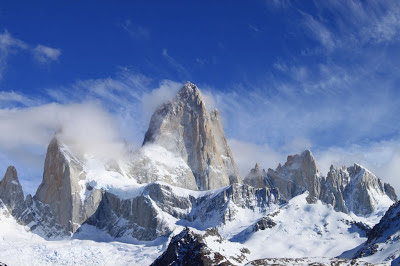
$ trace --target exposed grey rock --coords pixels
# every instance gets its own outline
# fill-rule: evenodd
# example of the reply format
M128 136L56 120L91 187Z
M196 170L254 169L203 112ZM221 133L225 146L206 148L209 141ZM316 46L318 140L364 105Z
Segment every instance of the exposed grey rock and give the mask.
M396 203L392 205L381 219L380 222L373 227L368 234L368 239L358 250L354 255L354 258L360 258L367 257L373 255L378 252L381 252L385 254L385 249L390 247L391 245L395 245L400 246L400 239L399 235L400 229L400 202L396 202ZM400 260L400 252L395 252L386 259L387 262L392 261L392 265L397 265L394 261L399 262Z
M350 266L354 265L361 266L373 266L374 264L354 259L330 258L268 258L262 259L252 261L244 265L247 266L258 266L271 265L276 266L297 265L301 265L324 266Z
M379 197L385 196L389 197L386 194L384 184L381 180L372 173L363 167L357 164L353 164L355 165L346 169L350 177L350 181L344 190L344 199L346 203L347 208L351 211L358 215L366 215L371 213L374 209L374 207L380 203ZM390 193L394 193L394 190L390 192ZM390 195L393 197L393 194Z
M122 199L113 194L107 192L103 192L103 196L99 206L95 213L87 222L88 224L93 225L105 231L114 237L120 237L129 235L140 240L153 240L160 236L165 236L171 233L171 231L167 224L159 217L157 217L157 211L149 198L143 195L130 199Z
M246 257L250 252L244 248L235 256L228 257L210 248L207 243L207 238L211 236L213 239L218 238L212 242L214 242L224 245L224 240L215 229L207 229L204 234L197 234L187 228L180 233L172 238L165 252L154 261L151 265L157 266L158 265L234 265L243 262L246 258Z
M180 90L175 99L159 107L152 116L149 127L144 139L143 145L150 144L155 144L164 147L169 151L182 157L191 170L198 190L207 190L226 186L233 183L239 183L240 181L237 168L230 149L226 141L219 114L217 109L208 114L201 94L198 88L194 84L187 82L184 87Z
M341 168L334 167L331 164L330 170L327 175L326 181L322 188L320 199L324 202L332 205L336 211L340 211L345 213L349 212L345 202L343 193L345 189L350 182L350 177L347 172L345 167Z
M252 168L249 174L244 178L243 183L244 183L257 188L262 188L268 186L268 185L266 182L266 172L264 168L261 172L260 167L260 166L257 162L255 166L253 169Z
M3 178L0 182L0 198L5 206L7 207L9 211L14 217L18 217L22 212L25 208L25 205L23 191L18 179L17 172L14 166L9 166L7 169L5 174Z
M263 217L263 218L256 222L253 226L253 232L258 232L256 231L264 230L272 228L277 225L270 217Z
M287 161L283 166L279 164L276 170L269 169L267 174L261 173L258 165L246 176L244 183L257 187L261 187L274 188L278 190L281 198L287 201L296 196L308 191L309 193L308 202L312 203L319 199L321 201L332 205L336 211L340 211L346 213L352 212L358 215L363 216L371 214L382 201L388 202L397 200L397 196L393 187L384 183L372 173L363 167L357 164L353 166L339 168L332 166L325 179L319 172L315 160L312 155L311 151L307 150L299 155L292 155L288 156Z
M267 208L274 204L281 204L282 202L278 196L277 191L272 191L266 188L261 189L257 189L247 185L235 184L215 192L197 196L188 195L184 196L176 194L173 188L165 184L153 183L146 186L140 194L132 198L123 199L109 192L103 192L102 200L97 210L87 223L93 225L115 237L119 237L128 235L136 238L140 240L153 240L160 236L165 236L169 234L173 231L173 225L167 223L168 215L180 220L179 224L184 224L208 228L220 225L229 221L233 221L237 218L236 215L238 208L242 208L255 210L256 208L267 213Z
M310 150L307 150L299 155L291 155L287 157L287 160L284 166L278 165L277 170L268 169L266 180L267 187L273 187L278 189L282 197L286 200L288 200L309 190L309 197L311 201L320 196L321 178L315 161Z
M395 192L395 190L390 184L386 183L384 183L384 190L386 195L388 195L388 196L392 201L397 202L398 200L398 198Z
M270 213L269 215L262 218L253 224L249 226L231 238L230 241L235 242L240 242L242 243L249 239L253 234L253 233L257 232L261 230L265 230L270 229L276 226L278 224L271 218L270 217Z
M66 232L74 233L96 210L101 198L101 193L95 191L89 192L89 196L82 198L87 186L84 184L85 176L80 160L73 156L58 140L55 136L48 146L44 167L43 179L34 197L34 201L40 202L41 204L48 205L51 212L54 217L55 223L62 226Z

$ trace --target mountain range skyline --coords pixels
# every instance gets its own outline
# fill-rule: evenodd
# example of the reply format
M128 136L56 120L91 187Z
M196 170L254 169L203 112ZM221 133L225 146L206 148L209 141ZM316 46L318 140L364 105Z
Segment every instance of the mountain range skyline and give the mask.
M258 161L263 169L273 168L287 156L311 148L322 172L327 173L331 164L350 165L356 162L366 167L400 190L400 160L398 66L399 48L399 5L396 1L335 2L258 1L246 5L234 0L227 9L224 3L198 4L129 4L120 2L113 5L98 3L93 13L90 4L59 6L53 3L19 5L12 3L0 7L0 130L0 170L4 173L8 165L13 164L18 168L24 190L32 194L42 178L42 165L47 145L56 131L62 126L67 136L81 143L99 142L108 148L127 142L131 149L137 149L142 141L153 111L163 102L171 99L187 79L201 87L208 110L218 106L228 142L236 159L242 179Z

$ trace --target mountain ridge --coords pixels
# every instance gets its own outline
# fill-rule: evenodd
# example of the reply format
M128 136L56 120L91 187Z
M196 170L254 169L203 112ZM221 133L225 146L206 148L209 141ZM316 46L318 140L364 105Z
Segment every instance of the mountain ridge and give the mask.
M128 239L137 245L163 242L157 253L160 257L170 244L173 252L188 251L191 255L190 250L176 249L177 246L188 244L187 248L207 245L205 249L195 250L205 254L212 260L214 255L219 257L218 263L225 261L234 264L252 263L250 260L264 258L263 254L276 254L282 250L265 250L257 244L260 239L264 242L271 238L282 249L287 248L284 239L292 245L291 256L302 256L309 254L319 256L332 248L329 242L339 246L328 254L335 256L365 241L369 225L374 226L387 208L397 200L397 195L391 186L360 165L340 168L332 166L325 177L320 171L310 149L299 154L289 155L286 162L266 171L257 163L241 183L234 159L224 134L218 110L207 112L200 90L190 82L185 84L174 99L158 108L153 115L141 148L123 161L104 162L89 153L77 154L56 134L49 144L43 169L43 179L34 196L28 195L24 198L15 167L9 167L0 185L0 206L24 228L46 239L72 239L92 231L104 234L115 240ZM249 248L249 253L237 252L242 261L233 260L228 253L224 253L222 243L230 243L238 247ZM303 246L298 241L292 242L297 237L311 246ZM341 239L347 239L347 245L339 245ZM209 237L212 241L198 241ZM183 232L174 237L179 231Z

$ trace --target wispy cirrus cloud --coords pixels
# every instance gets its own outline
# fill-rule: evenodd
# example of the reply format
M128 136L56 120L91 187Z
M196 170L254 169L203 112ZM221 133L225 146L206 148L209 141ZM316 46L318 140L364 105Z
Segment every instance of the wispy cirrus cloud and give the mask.
M191 75L190 74L188 70L180 63L173 57L170 55L169 54L167 49L165 47L162 51L162 55L173 69L183 78L189 80Z
M347 1L314 1L317 12L311 14L305 9L301 7L296 7L301 15L302 20L300 25L317 40L326 51L331 52L335 49L348 49L358 47L366 44L370 44L378 45L384 43L390 43L394 41L398 41L400 36L399 32L400 28L400 4L396 1Z
M123 23L120 24L120 27L126 31L133 39L140 40L146 40L150 39L151 35L150 30L145 27L141 25L133 23L130 19L126 19Z
M28 52L32 54L34 59L38 62L47 64L57 60L61 54L61 50L53 48L43 45L39 44L34 47L19 39L13 36L6 30L4 30L3 33L0 33L0 79L2 79L4 71L6 70L7 66L8 57L21 51Z
M42 45L37 45L36 47L32 49L32 53L33 53L35 59L40 63L49 63L53 61L57 61L59 57L61 54L61 50Z
M23 94L12 91L0 91L0 108L12 107L16 105L16 104L24 106L31 106L39 103L40 101L31 98Z

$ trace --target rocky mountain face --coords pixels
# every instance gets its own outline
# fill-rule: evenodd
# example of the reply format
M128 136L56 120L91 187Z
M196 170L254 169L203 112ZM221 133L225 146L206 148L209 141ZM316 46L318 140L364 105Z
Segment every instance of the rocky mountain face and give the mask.
M204 234L194 232L187 228L172 238L165 252L152 263L153 266L164 265L234 265L243 262L250 251L244 248L237 250L229 250L231 254L228 255L226 251L219 252L210 246L210 242L214 242L218 245L223 246L227 241L222 238L216 229L207 229Z
M358 250L353 257L356 258L378 257L374 260L382 260L389 261L393 259L392 265L398 265L400 262L400 202L396 202L396 203L392 205L381 219L380 222L373 227L368 234L368 239Z
M5 174L3 178L0 182L0 199L7 208L10 214L14 216L18 216L22 213L25 208L25 204L23 191L18 179L17 172L14 166L9 166L7 169Z
M218 111L214 110L208 113L202 96L197 86L188 81L173 100L159 107L152 116L148 130L145 135L143 145L154 144L158 145L175 155L179 155L189 167L192 173L187 176L188 179L194 179L197 190L205 190L217 188L240 182L238 171L231 152L226 140ZM193 188L190 181L189 189Z
M389 205L397 200L397 196L394 191L393 187L385 183L368 170L358 164L354 164L354 166L349 167L337 168L331 167L327 177L320 196L321 200L334 206L335 210L345 212L352 212L358 215L367 215L373 212L376 207L382 203Z
M232 222L241 218L236 214L242 210L251 210L265 214L272 205L284 203L279 198L277 191L266 188L258 189L246 185L234 184L223 189L207 193L197 194L182 194L179 190L166 184L152 183L147 185L141 190L140 194L130 198L122 198L108 192L103 192L102 200L97 210L87 223L93 225L102 230L115 237L130 236L143 240L153 240L161 236L168 236L176 227L176 223L190 225L203 228L215 227L228 222Z
M283 236L297 237L302 234L294 232L296 228L302 228L304 238L325 240L348 234L348 241L369 230L356 220L349 222L331 210L346 213L353 213L364 218L386 208L398 199L394 189L360 165L338 168L332 166L325 178L320 172L311 151L307 150L300 154L288 156L285 164L266 171L257 163L241 184L233 156L225 138L218 110L208 113L200 92L194 84L186 83L173 100L161 106L153 115L142 147L129 158L129 168L122 170L118 165L108 164L93 170L84 157L71 151L56 135L49 144L44 165L43 180L34 196L28 195L25 200L15 167L10 166L0 184L0 207L34 232L46 237L67 236L76 233L84 224L92 226L115 238L128 237L143 241L153 241L161 237L168 237L185 227L181 233L173 237L166 251L155 261L154 265L168 264L183 265L189 262L201 265L228 264L239 264L247 262L248 251L243 249L243 243L257 242L254 237L261 237L263 232L277 232ZM399 205L395 204L368 234L368 240L356 257L372 256L382 245L391 245L399 242ZM269 263L272 259L250 262L254 265ZM338 262L351 262L339 259L329 260L328 265ZM283 259L278 262L295 263L290 259ZM315 215L319 221L313 220L305 215ZM293 219L297 214L296 225L292 229ZM304 258L302 262L313 261ZM198 229L193 231L189 227Z
M315 160L310 150L307 150L300 154L288 156L286 163L283 166L279 164L276 170L268 169L267 173L260 171L258 163L244 179L244 183L258 187L276 188L283 199L288 200L307 191L309 192L309 202L313 202L318 199L333 206L335 210L347 213L352 212L358 215L365 216L370 214L382 204L388 206L398 200L394 190L390 185L385 183L368 170L357 164L350 167L337 168L332 166L325 178L319 171Z
M255 166L253 169L252 168L249 174L245 177L243 181L244 183L257 188L262 188L270 185L265 183L266 179L264 177L266 176L266 172L263 168L261 172L260 166L257 162Z
M96 211L101 199L101 193L98 191L88 191L89 196L85 198L82 197L82 192L86 192L85 175L81 161L68 152L67 148L60 143L55 136L48 146L44 167L43 179L34 197L35 201L43 205L48 206L56 223L62 227L67 232L73 233Z

